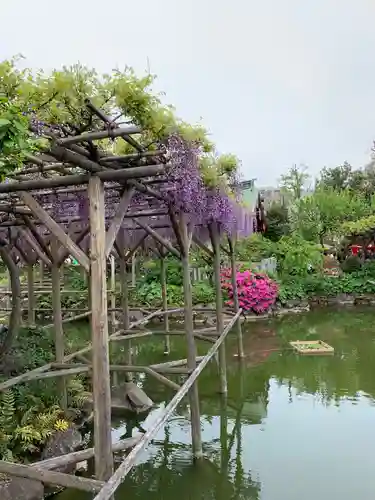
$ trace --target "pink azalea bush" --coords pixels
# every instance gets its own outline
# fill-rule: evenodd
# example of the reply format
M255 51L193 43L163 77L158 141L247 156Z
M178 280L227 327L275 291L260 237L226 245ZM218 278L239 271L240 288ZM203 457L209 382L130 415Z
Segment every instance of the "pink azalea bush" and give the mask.
M239 303L240 307L245 311L252 312L259 314L265 313L276 301L278 294L278 288L277 283L264 274L246 270L245 272L237 271L236 278L238 291ZM226 268L221 271L221 285L228 298L226 305L231 307L234 305L233 294L233 289L231 279L231 268Z

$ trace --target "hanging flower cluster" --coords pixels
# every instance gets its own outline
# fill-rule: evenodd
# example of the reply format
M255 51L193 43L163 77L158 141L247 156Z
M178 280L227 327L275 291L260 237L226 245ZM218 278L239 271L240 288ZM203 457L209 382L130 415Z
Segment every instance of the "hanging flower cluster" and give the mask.
M256 273L249 270L242 272L237 270L236 277L237 287L238 291L239 305L244 311L253 312L257 314L265 313L276 301L278 294L278 288L277 283L264 274ZM233 294L233 288L231 280L231 268L226 268L221 271L221 284L228 297L226 304L230 307L234 305Z

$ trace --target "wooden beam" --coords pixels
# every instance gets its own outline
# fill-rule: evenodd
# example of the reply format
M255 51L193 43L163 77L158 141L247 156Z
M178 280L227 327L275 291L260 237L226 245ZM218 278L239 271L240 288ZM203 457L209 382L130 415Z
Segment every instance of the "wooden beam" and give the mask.
M78 235L74 236L70 236L76 245L79 245L84 239L88 234L90 229L89 225L87 225ZM61 248L60 251L59 255L58 262L59 267L64 263L65 259L69 257L69 252L70 251L65 248Z
M93 372L94 427L95 469L96 477L101 480L106 480L111 476L113 469L113 459L111 445L111 395L109 361L107 299L105 240L105 220L104 187L102 181L97 177L91 177L88 190L90 207L90 276L91 318L91 324L93 355L92 354Z
M149 226L135 219L132 220L143 229L158 242L162 245L170 252L178 258L182 257L179 251L173 247L173 246L168 240L164 238L160 235L153 229Z
M37 242L34 240L33 236L29 233L27 229L21 228L19 230L20 235L25 239L34 251L39 258L49 267L50 267L52 263L39 246Z
M138 249L142 244L148 237L149 236L146 232L145 234L141 236L140 240L124 255L124 261L127 262L131 259Z
M29 466L6 462L4 461L0 461L0 473L6 474L13 476L35 480L44 483L56 486L62 486L66 488L78 489L81 490L91 492L99 491L105 483L101 481L57 472L34 468Z
M129 206L134 192L134 188L132 187L130 188L126 188L117 207L116 212L113 218L110 226L107 231L106 237L106 241L105 254L108 259L114 243L116 239L117 235Z
M35 225L30 219L29 217L25 216L21 217L24 221L26 226L29 230L35 239L42 250L48 257L52 262L52 255L48 247L47 243L39 233Z
M40 220L69 252L81 265L88 273L90 267L90 262L87 256L73 241L65 232L39 204L33 197L33 196L26 192L21 192L20 196L23 201L30 209L35 217Z

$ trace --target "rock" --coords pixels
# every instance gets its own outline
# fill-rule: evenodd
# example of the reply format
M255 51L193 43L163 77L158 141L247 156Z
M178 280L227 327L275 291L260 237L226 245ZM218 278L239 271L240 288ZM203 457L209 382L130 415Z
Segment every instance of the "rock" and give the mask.
M41 456L41 460L58 457L75 451L82 447L83 443L82 435L80 433L74 426L64 431L60 431L51 436L47 442ZM76 468L76 464L71 464L54 469L56 472L69 473L75 472ZM64 489L58 487L46 486L46 492L52 495Z
M41 456L41 460L45 460L50 458L54 458L69 453L76 451L82 446L83 442L82 436L76 428L72 427L64 431L60 431L56 433L48 440ZM75 468L74 465L55 469L55 470L63 473L74 471Z
M116 411L122 411L120 410L130 411L134 412L138 414L141 413L146 412L151 409L154 404L153 402L142 389L132 382L128 382L117 387L113 390L112 397L112 409Z
M44 487L42 483L37 481L16 477L10 477L2 476L0 479L0 496L1 500L43 500L44 496Z
M130 322L134 322L142 320L144 318L144 314L141 311L137 310L133 310L135 311L131 311L131 313L129 316L129 318Z

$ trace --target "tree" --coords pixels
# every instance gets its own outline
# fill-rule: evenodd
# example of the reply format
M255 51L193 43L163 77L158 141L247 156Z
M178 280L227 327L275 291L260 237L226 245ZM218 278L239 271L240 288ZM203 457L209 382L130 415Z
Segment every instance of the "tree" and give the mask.
M318 187L313 194L303 198L298 202L295 222L295 226L299 233L305 238L314 241L318 240L323 245L326 237L334 237L339 233L342 223L346 221L355 220L368 215L372 211L362 196L353 197L348 190L341 191L336 191L332 188L326 188Z
M319 185L324 188L331 188L336 191L341 191L349 187L353 173L352 168L350 164L344 161L344 164L338 167L330 168L324 167L320 174L320 178L318 182Z
M281 176L280 181L280 186L283 191L290 197L292 202L301 199L304 190L306 189L310 176L307 171L307 167L303 166L297 167L297 165L293 165L287 173Z
M264 237L274 242L279 241L281 237L290 233L290 229L288 211L287 207L285 205L278 203L272 203L266 214L266 229L264 233Z

